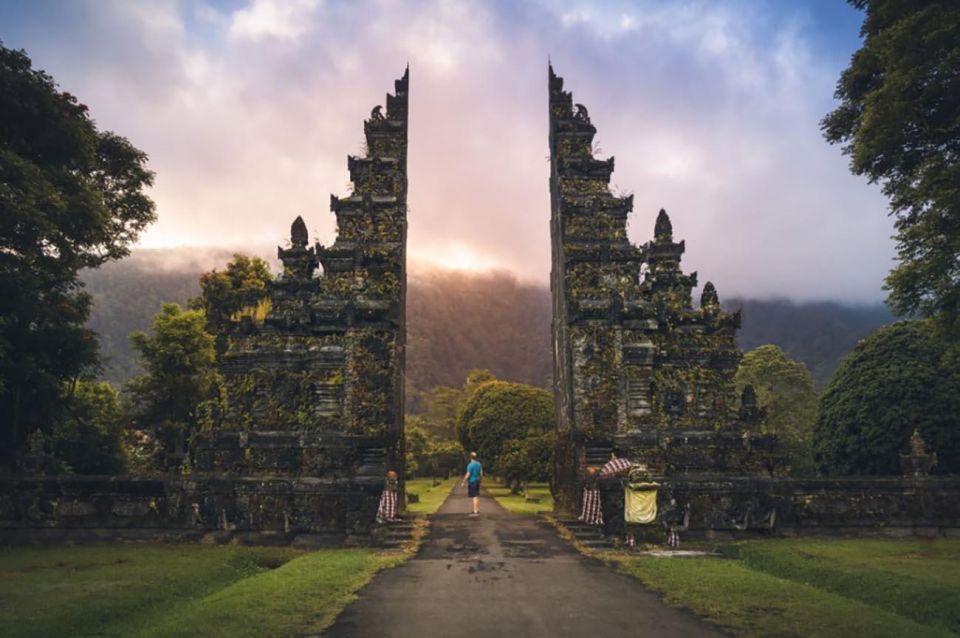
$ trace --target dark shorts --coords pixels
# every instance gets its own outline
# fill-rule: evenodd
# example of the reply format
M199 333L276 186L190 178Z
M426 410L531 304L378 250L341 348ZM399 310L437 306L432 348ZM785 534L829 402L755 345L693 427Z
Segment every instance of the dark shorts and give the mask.
M478 497L480 492L480 482L479 481L475 482L468 482L468 497Z

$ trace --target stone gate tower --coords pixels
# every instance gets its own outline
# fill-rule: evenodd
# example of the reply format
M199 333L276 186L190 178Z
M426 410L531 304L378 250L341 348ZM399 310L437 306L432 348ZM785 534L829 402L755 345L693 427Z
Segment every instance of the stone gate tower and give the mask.
M559 511L575 511L579 502L578 488L587 464L602 465L613 453L646 465L656 475L764 471L762 456L743 446L733 380L739 357L734 338L741 317L721 311L715 287L705 283L698 308L692 306L692 290L697 286L697 273L685 274L679 266L685 243L674 241L670 219L662 209L657 216L653 239L640 247L630 244L625 227L634 202L632 196L616 196L608 188L615 160L595 158L592 151L595 128L584 105L574 103L562 80L549 68L549 122L551 210L554 388L559 435L556 472L556 500Z
M330 246L310 246L305 222L298 216L292 225L289 246L277 249L284 271L270 289L270 311L262 324L244 323L231 336L222 367L226 385L225 410L219 426L200 435L193 446L195 472L200 476L233 476L212 508L234 525L317 534L364 534L372 524L385 471L391 467L403 475L403 383L405 352L406 237L408 70L395 84L395 94L386 96L386 110L377 105L364 125L366 154L347 158L353 189L346 197L331 196L331 208L337 219L337 240Z

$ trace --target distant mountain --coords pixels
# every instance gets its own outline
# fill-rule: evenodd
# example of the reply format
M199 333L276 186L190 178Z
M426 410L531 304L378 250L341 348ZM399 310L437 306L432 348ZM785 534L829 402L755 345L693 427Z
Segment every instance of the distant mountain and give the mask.
M818 388L825 386L842 358L853 349L857 342L881 326L895 320L885 304L849 305L833 302L794 302L784 299L765 300L749 299L731 299L722 304L728 310L740 308L742 312L742 328L738 336L738 345L745 351L764 344L776 344L793 358L804 362L810 371Z
M460 386L471 368L487 368L502 378L549 387L552 368L550 337L551 303L548 288L521 282L507 273L473 274L451 271L434 271L410 275L408 286L407 320L408 324L407 391L409 408L415 409L417 392L438 385ZM139 251L126 260L83 273L83 279L96 301L89 325L99 333L106 365L105 378L119 384L141 371L128 337L134 330L147 330L163 302L185 303L199 292L198 279L201 272L226 265L233 251L189 251ZM832 302L800 303L784 300L729 299L723 305L728 309L743 308L743 326L737 342L744 350L768 343L776 344L809 367L819 387L824 385L841 359L864 336L893 319L884 305L857 306Z

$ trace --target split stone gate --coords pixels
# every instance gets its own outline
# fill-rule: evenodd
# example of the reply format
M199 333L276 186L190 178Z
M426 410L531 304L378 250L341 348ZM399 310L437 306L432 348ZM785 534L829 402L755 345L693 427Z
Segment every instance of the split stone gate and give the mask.
M117 477L0 477L0 539L216 537L254 542L363 542L371 531L386 469L403 470L403 383L405 347L407 144L409 75L407 71L364 124L366 155L347 158L353 191L330 202L337 219L337 240L330 246L310 245L306 225L299 216L292 224L289 246L277 249L284 271L270 289L271 310L261 325L247 319L231 333L223 365L227 405L218 426L194 438L191 476L144 479ZM734 341L741 317L722 311L715 287L707 281L695 308L691 299L698 275L681 271L684 242L674 240L670 218L661 210L650 241L638 247L627 240L626 222L634 201L610 193L609 184L615 161L592 156L595 128L585 106L576 103L551 68L548 76L551 211L554 378L558 438L554 493L559 513L576 513L585 469L619 455L648 468L650 480L659 483L659 519L687 512L689 533L707 535L822 533L952 533L960 528L960 480L947 477L795 479L784 476L785 462L773 437L759 435L758 411L749 394L736 398L733 379L740 356ZM608 534L623 532L623 490L618 480L601 482Z

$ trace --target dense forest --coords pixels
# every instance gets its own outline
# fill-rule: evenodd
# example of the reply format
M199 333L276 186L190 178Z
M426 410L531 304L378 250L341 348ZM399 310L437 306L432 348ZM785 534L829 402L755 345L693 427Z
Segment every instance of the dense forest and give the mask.
M521 282L507 273L473 274L451 271L431 271L410 275L407 312L408 328L407 389L409 410L417 411L419 392L438 385L460 386L470 368L486 368L499 378L549 387L552 365L550 342L551 303L548 288ZM100 335L105 362L104 377L115 383L123 382L140 371L128 337L133 330L146 330L164 301L183 303L199 293L198 274L230 259L228 251L193 251L137 251L130 258L83 273L83 280L96 301L89 325ZM807 364L818 387L823 387L843 356L862 338L892 318L884 305L854 306L834 302L798 303L785 300L729 299L723 304L729 309L743 309L743 327L738 340L744 350L768 343L779 345L786 353Z

